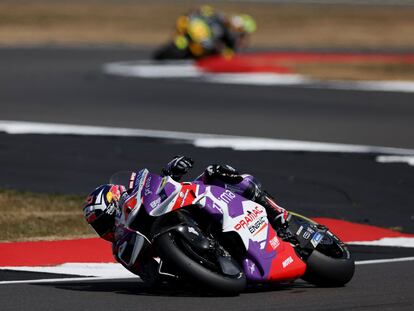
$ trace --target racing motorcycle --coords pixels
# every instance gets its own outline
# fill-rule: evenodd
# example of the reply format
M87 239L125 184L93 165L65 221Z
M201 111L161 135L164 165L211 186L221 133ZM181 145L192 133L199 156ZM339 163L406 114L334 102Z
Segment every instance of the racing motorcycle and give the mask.
M199 59L208 56L221 54L225 55L230 55L234 52L227 47L228 43L228 39L224 34L223 26L211 25L204 19L197 16L181 16L177 21L176 26L176 30L171 41L157 49L153 54L153 60L172 60ZM243 39L241 35L236 36L235 33L233 40L237 40L237 45L241 45L242 39Z
M351 280L355 270L354 262L346 246L327 228L301 215L291 212L286 226L274 229L269 222L264 207L229 190L216 186L204 184L200 181L190 182L176 182L170 176L162 177L145 169L136 173L122 172L113 175L110 182L114 184L124 184L129 190L129 195L121 197L120 202L123 212L117 214L115 235L120 245L115 251L120 262L125 266L145 256L153 257L151 268L144 265L139 275L145 282L156 275L186 280L224 294L237 294L244 290L247 284L261 284L273 282L286 283L300 278L319 286L342 286Z

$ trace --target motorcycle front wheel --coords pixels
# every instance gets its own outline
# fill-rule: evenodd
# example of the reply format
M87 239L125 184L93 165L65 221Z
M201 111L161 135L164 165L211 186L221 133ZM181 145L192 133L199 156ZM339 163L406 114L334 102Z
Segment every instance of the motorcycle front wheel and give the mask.
M214 269L215 263L211 262L204 254L199 254L196 249L193 248L176 234L172 232L166 232L157 238L156 243L158 251L162 260L165 260L169 265L173 265L185 276L199 284L209 289L222 294L229 295L237 295L246 288L246 278L241 269L232 275L220 273L219 269Z

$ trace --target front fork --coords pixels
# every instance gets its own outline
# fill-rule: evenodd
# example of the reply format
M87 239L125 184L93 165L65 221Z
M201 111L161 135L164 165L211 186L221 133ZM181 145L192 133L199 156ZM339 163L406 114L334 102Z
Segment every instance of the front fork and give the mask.
M286 222L285 230L279 230L278 233L282 239L289 242L294 245L297 252L301 257L302 259L306 260L316 248L323 239L328 232L328 228L313 221L303 216L293 212L289 212L289 216Z

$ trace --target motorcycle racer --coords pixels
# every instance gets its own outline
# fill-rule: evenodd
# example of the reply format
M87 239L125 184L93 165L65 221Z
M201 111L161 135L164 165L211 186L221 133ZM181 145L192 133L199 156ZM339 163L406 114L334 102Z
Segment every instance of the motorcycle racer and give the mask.
M276 204L274 200L269 193L262 189L261 183L253 176L248 174L240 174L236 169L231 166L226 164L224 165L213 164L208 166L205 170L196 180L201 181L207 185L213 185L222 187L260 204L265 207L270 222L275 229L279 230L286 225L286 221L289 215L285 209ZM194 162L191 158L183 156L175 156L161 172L165 175L171 176L174 180L179 181L188 171L192 167Z
M256 31L256 24L254 20L251 16L246 14L226 15L216 11L210 6L205 5L192 10L186 14L179 17L176 22L175 33L172 45L170 44L156 51L153 58L159 60L166 59L201 58L205 56L221 54L225 56L231 56L239 49L245 45L250 34Z
M134 188L127 189L124 185L107 184L97 187L87 198L83 210L85 219L100 237L112 243L113 254L116 260L129 270L138 275L149 285L154 283L162 273L159 265L151 252L151 243L142 231L142 227L145 226L145 214L142 218L133 212L136 202ZM195 181L209 185L214 185L222 187L260 204L265 207L270 222L276 231L284 229L287 225L286 221L289 215L287 211L277 205L267 192L263 191L259 182L251 175L246 174L240 175L237 170L229 165L219 165L215 164L208 166L205 170ZM191 158L184 156L175 156L162 170L162 176L169 176L177 182L193 167L194 162Z

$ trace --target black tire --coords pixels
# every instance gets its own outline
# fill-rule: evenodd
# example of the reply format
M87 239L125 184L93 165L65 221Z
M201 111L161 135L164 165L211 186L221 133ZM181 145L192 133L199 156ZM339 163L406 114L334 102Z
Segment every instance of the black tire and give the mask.
M174 43L169 43L165 45L156 50L153 54L153 59L162 61L163 60L181 60L188 59L192 58L190 53L189 53L188 49L181 50L176 47Z
M341 240L329 231L326 236L306 260L307 267L305 274L302 279L317 286L330 287L336 287L343 286L351 280L354 274L355 268L355 264L347 247ZM310 223L316 226L321 226L314 221L296 213L292 213L292 215L297 221ZM325 238L331 243L327 245L323 243Z
M315 285L325 287L338 287L343 286L351 280L354 274L355 268L354 260L351 258L333 258L323 254L315 249L307 260L307 267L305 275L302 278L306 281Z
M311 254L306 261L307 265L306 273L303 277L304 280L316 285L326 287L336 287L343 286L351 280L354 274L355 268L355 264L346 245L342 241L329 231L326 236ZM322 243L326 237L332 243L329 245L324 245Z
M208 269L185 254L176 241L177 237L172 232L168 232L163 234L156 239L157 248L161 258L169 263L174 265L185 276L195 281L211 290L215 291L221 294L232 295L237 295L246 288L246 279L245 274L241 272L233 277L224 275Z

